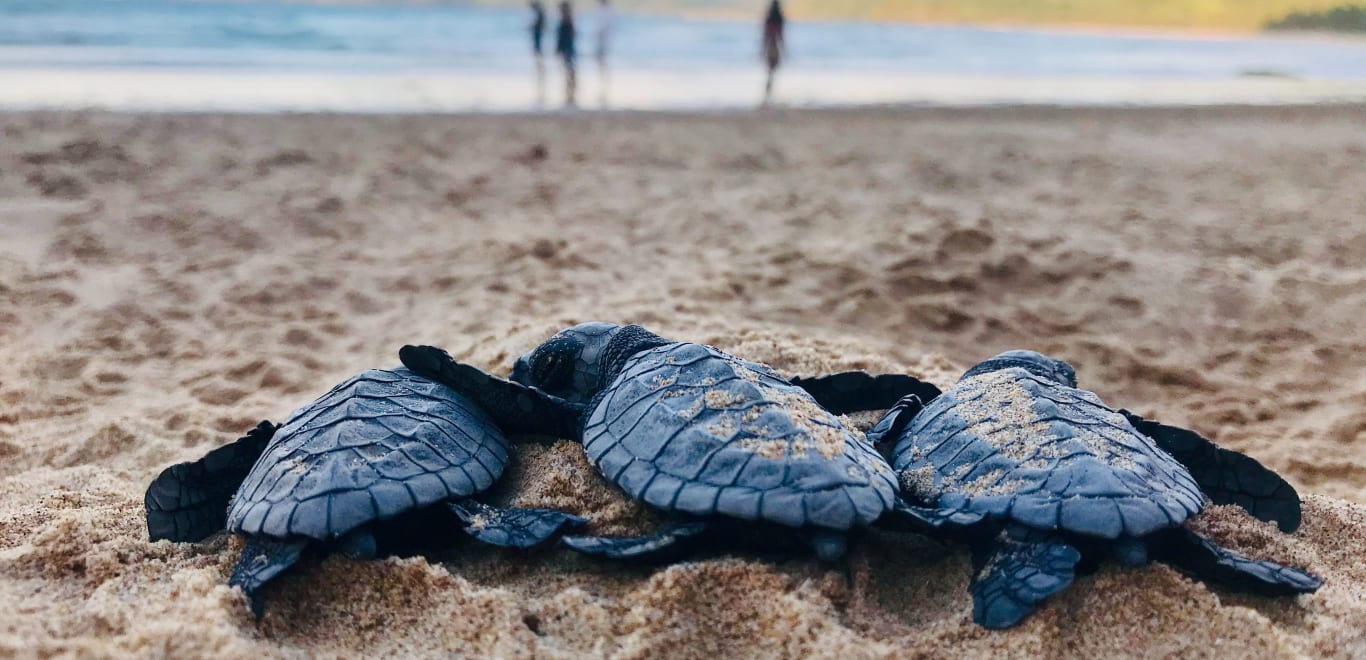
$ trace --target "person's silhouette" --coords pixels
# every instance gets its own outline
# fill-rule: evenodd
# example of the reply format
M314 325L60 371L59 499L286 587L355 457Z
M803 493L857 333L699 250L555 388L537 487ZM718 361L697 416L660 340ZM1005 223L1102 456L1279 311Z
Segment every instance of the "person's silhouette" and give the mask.
M560 3L560 20L557 31L556 52L561 58L565 69L566 95L566 106L576 106L576 30L573 18L571 2L565 0Z
M781 63L785 50L785 42L784 38L785 20L779 0L772 0L763 24L762 55L767 67L767 75L764 96L764 105L771 100L776 72Z
M609 0L599 0L599 7L596 13L595 29L596 45L596 57L599 69L599 89L601 106L607 107L608 102L609 77L608 56L614 21L613 11Z
M531 33L533 53L536 71L537 85L537 106L543 106L545 102L545 68L543 54L543 39L546 23L546 12L542 0L531 0L529 4L532 14L532 20L529 27Z

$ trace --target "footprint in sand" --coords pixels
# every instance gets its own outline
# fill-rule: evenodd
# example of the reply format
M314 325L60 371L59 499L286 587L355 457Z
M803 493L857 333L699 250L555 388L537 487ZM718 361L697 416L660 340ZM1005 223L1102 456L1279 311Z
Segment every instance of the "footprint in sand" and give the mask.
M995 239L989 232L976 228L956 228L948 232L941 241L939 248L942 255L955 256L981 254L995 243Z
M123 393L126 389L123 384L128 380L125 375L116 372L102 371L97 373L91 378L86 380L81 387L82 393L91 396L113 396Z
M84 263L103 263L109 260L110 252L104 242L92 232L81 229L67 229L59 232L47 248L47 253L50 258L59 259L71 259Z
M35 165L59 164L80 165L103 161L118 162L122 163L131 161L121 145L107 145L97 139L78 139L64 144L54 151L26 153L22 158L23 162Z
M977 318L963 310L960 306L951 302L926 302L905 305L907 316L922 325L938 331L953 333L961 333L966 331L976 323Z
M230 406L237 403L247 396L250 392L235 385L220 383L210 383L193 389L191 393L198 400L206 404L220 406Z
M1340 416L1329 427L1328 436L1335 441L1347 445L1366 446L1366 412L1351 412Z
M73 200L86 198L89 191L88 185L80 178L67 174L43 172L33 172L26 177L27 183L38 191L45 197Z
M300 327L293 327L286 331L283 340L286 345L305 347L313 349L320 348L322 344L321 340L310 330Z
M45 377L56 380L70 380L80 378L89 362L89 358L85 356L69 355L61 355L49 359L45 364L44 373Z
M286 168L313 163L314 159L308 152L298 149L284 149L270 156L257 161L256 168L258 175L269 175L273 169Z
M121 424L111 423L101 427L77 443L75 447L63 452L61 446L51 449L43 462L56 467L67 467L92 464L97 465L104 464L113 457L137 449L140 445L139 438Z
M1124 296L1113 296L1107 301L1112 305L1129 316L1141 316L1145 310L1146 306L1140 299Z

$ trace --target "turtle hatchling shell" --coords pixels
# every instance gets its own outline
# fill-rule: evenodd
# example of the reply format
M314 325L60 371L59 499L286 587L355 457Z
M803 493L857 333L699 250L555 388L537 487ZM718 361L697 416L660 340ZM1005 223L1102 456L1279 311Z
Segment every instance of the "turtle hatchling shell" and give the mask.
M930 403L907 426L893 452L893 466L901 476L906 498L946 510L970 511L1008 519L1039 529L1058 529L1098 537L1139 536L1161 528L1178 525L1201 508L1203 500L1195 481L1184 467L1131 426L1121 414L1102 403L1093 393L1050 382L1017 367L969 377Z
M602 473L632 496L658 508L702 516L721 514L743 519L762 519L794 527L813 525L837 530L870 523L891 506L897 487L889 466L864 438L817 404L811 396L765 367L699 344L677 343L645 351L631 359L622 373L599 396L586 423L584 441L588 457Z
M340 384L312 403L297 410L277 432L237 492L229 508L227 527L230 531L279 537L299 536L320 540L338 537L362 525L451 498L467 497L490 487L506 467L508 456L505 437L484 412L445 386L426 380L403 368L366 371Z

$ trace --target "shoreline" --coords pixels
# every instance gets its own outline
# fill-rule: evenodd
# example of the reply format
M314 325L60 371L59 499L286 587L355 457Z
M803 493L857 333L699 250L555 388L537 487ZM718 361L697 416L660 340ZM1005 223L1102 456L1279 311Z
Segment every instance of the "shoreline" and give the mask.
M539 94L531 75L442 73L389 74L294 71L34 68L0 70L0 110L96 110L142 112L327 112L381 114L560 111L559 75L552 72ZM781 106L829 108L907 106L960 107L1030 105L1087 107L1241 105L1353 104L1366 102L1366 80L1310 80L1274 75L1250 75L1216 80L1188 79L922 75L892 72L850 73L807 69L784 72L775 94ZM758 107L762 80L758 67L752 71L681 71L613 70L606 100L596 70L581 73L579 110L617 109L651 111L738 111Z
M964 105L886 104L813 106L786 106L686 109L563 109L491 111L478 110L443 112L420 111L404 112L308 111L293 112L210 110L177 111L113 110L97 108L50 109L44 108L22 109L0 108L0 117L57 116L98 118L104 116L134 119L141 117L263 118L306 119L312 118L365 119L458 120L462 119L522 121L526 120L569 121L619 118L637 120L681 121L742 119L755 120L813 117L902 117L907 119L979 121L1010 118L1024 119L1061 116L1126 119L1186 117L1208 119L1237 117L1249 112L1299 117L1334 117L1359 111L1366 113L1366 100L1337 102L1266 104L1074 105L1039 103L1015 104L1008 103Z

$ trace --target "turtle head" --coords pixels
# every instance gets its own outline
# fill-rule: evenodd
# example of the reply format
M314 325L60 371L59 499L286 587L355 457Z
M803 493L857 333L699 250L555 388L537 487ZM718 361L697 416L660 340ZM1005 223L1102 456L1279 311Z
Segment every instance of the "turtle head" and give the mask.
M575 403L587 403L620 372L625 359L646 348L670 343L636 325L625 326L611 323L593 322L574 326L558 333L532 351L518 359L512 374L513 381L542 390Z
M1073 388L1077 386L1075 371L1071 365L1064 361L1055 359L1034 351L1024 350L1012 350L1000 354L974 366L964 374L963 379L1008 368L1021 368L1039 377Z

